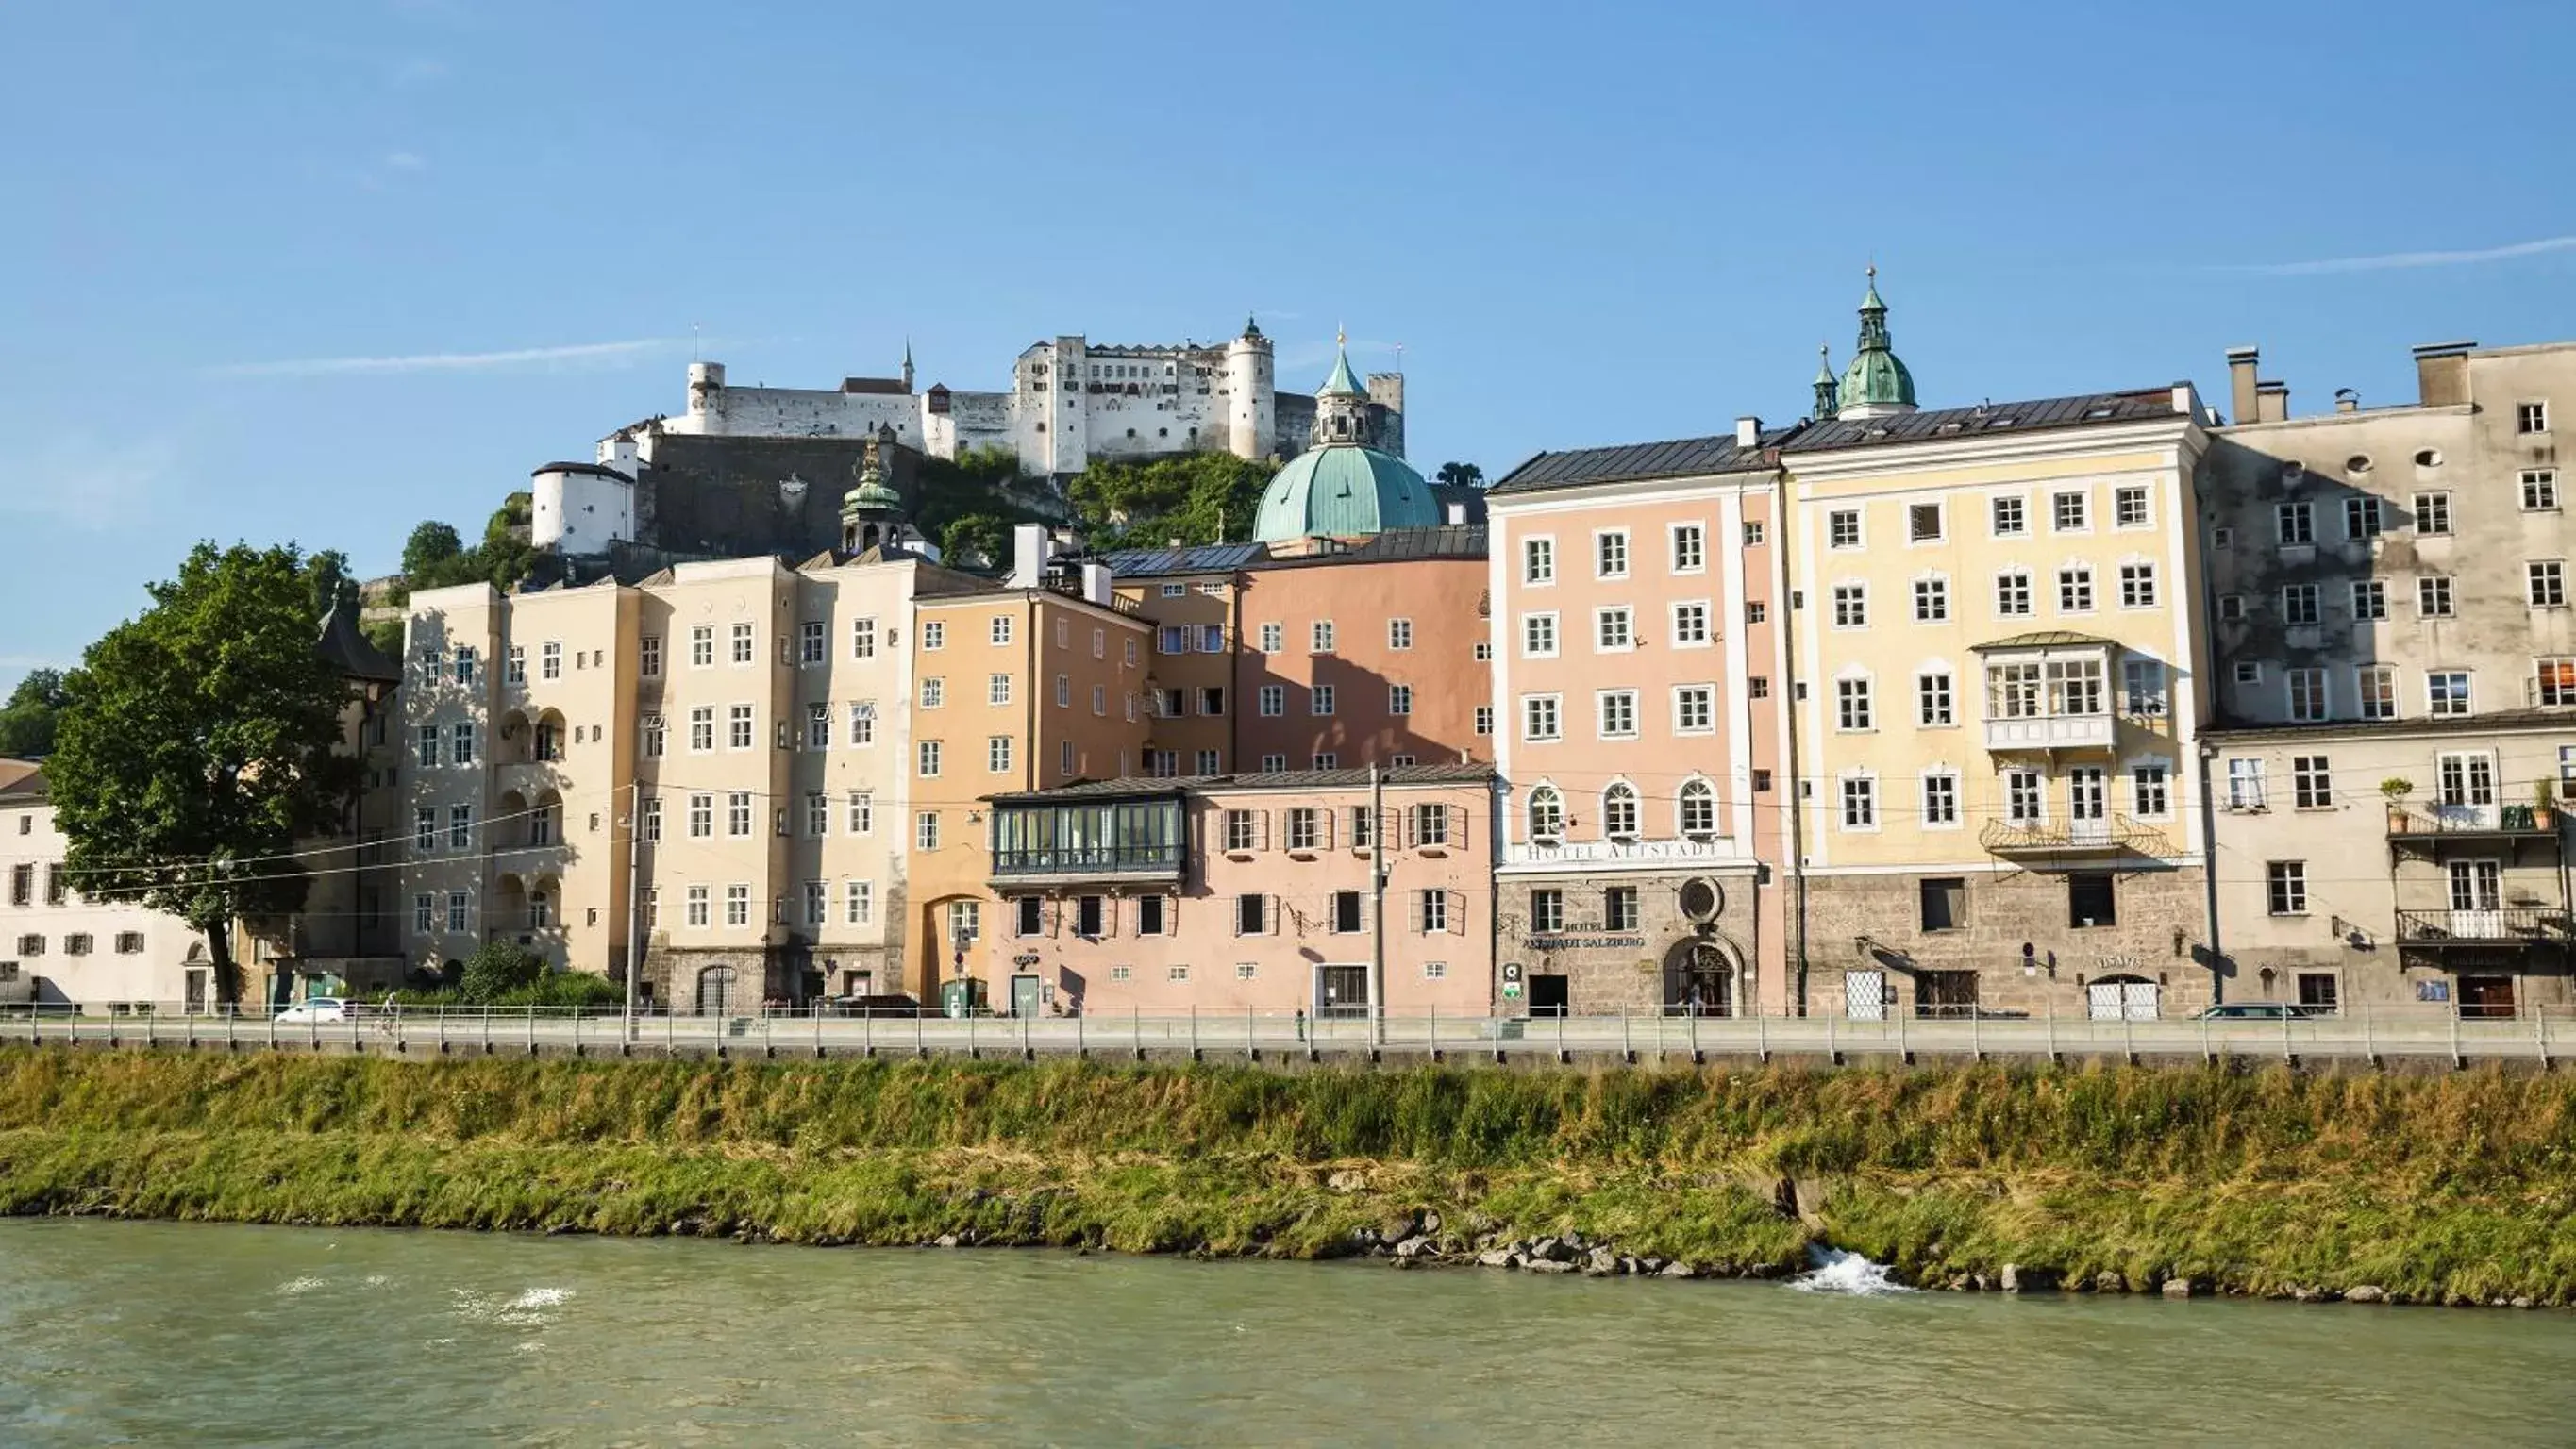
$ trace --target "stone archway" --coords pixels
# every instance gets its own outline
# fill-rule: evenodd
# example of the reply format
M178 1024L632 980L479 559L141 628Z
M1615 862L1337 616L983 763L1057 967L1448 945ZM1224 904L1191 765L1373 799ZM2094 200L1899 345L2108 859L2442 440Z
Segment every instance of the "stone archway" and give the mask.
M1667 948L1662 959L1662 1007L1665 1014L1730 1017L1743 1012L1749 985L1744 979L1743 956L1730 940L1713 933L1684 935Z

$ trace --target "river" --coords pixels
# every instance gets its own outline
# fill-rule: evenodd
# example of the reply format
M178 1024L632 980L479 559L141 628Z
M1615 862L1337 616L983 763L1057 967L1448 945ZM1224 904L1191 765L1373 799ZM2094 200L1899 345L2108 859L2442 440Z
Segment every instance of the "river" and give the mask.
M2576 1405L2576 1317L2566 1313L1942 1294L1840 1295L1765 1284L1546 1279L1479 1270L1395 1272L1377 1264L1206 1263L1016 1251L817 1250L728 1244L22 1219L0 1224L0 1444L97 1444L1436 1444L1694 1442L1993 1444L2566 1442Z

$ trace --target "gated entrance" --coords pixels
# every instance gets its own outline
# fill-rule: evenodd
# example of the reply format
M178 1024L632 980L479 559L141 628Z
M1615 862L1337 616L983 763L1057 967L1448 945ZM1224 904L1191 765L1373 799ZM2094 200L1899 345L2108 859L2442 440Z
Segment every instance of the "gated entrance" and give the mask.
M2088 1017L2098 1020L2152 1020L2158 1017L2161 988L2154 982L2133 975L2098 979L2088 984Z

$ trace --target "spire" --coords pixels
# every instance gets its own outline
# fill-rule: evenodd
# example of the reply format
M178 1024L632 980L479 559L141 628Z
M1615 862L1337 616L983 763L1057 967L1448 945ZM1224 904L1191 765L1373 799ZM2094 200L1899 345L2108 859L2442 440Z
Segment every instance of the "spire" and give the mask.
M1319 397L1336 395L1367 396L1365 389L1359 385L1348 361L1346 347L1346 333L1337 330L1337 360L1333 370L1318 393Z
M1347 356L1347 335L1337 328L1337 356L1334 368L1316 394L1317 404L1310 441L1317 446L1352 443L1374 447L1374 424L1369 396L1352 369Z
M1260 339L1263 335L1258 327L1256 318L1248 312L1245 329L1241 335L1246 339Z
M1868 285L1859 312L1860 321L1857 351L1838 388L1836 416L1867 417L1915 411L1916 397L1911 374L1894 352L1887 322L1888 308L1876 290L1874 264L1867 269Z
M915 369L908 336L905 341L901 375L903 388L906 393L912 392L914 388Z
M1820 364L1818 373L1813 381L1814 405L1812 416L1820 421L1832 418L1837 411L1838 385L1836 376L1830 364L1829 344L1819 343Z

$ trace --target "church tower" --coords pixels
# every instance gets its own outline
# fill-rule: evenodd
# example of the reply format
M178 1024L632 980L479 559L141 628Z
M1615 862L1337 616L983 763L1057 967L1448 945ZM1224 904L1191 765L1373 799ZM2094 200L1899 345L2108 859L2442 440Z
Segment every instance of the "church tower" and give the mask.
M1858 350L1838 389L1836 418L1866 418L1915 412L1916 396L1910 372L1893 351L1886 320L1888 308L1875 289L1875 265L1868 269L1869 284L1861 308Z
M1334 369L1316 395L1316 409L1310 444L1316 446L1347 444L1374 446L1369 394L1356 378L1347 360L1346 335L1337 333L1337 360Z
M1837 415L1839 390L1836 376L1830 364L1829 344L1820 343L1819 350L1820 360L1819 371L1812 384L1814 399L1811 416L1818 421L1833 419Z
M895 547L908 541L909 533L900 493L885 482L881 449L892 440L892 430L888 426L867 441L857 472L858 482L844 496L841 512L843 554L854 557L874 549Z

